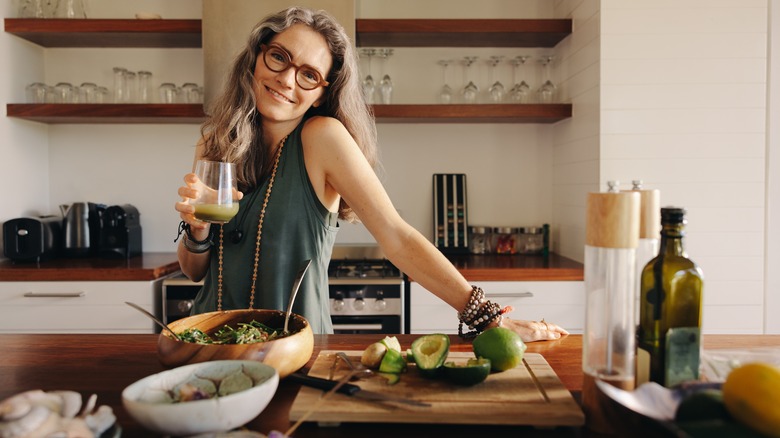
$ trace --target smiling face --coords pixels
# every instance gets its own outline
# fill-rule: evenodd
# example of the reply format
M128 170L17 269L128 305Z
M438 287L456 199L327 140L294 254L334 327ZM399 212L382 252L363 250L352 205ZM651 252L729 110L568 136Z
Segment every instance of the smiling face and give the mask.
M254 90L257 108L262 117L264 128L268 123L289 122L292 126L297 125L309 108L320 104L325 94L325 87L319 87L312 90L304 90L296 82L296 73L295 66L281 72L275 72L269 69L263 60L263 54L259 53L255 62L254 77ZM327 42L323 36L304 24L297 24L276 35L267 43L280 47L290 54L292 64L300 66L305 64L317 70L323 78L327 77L333 63Z

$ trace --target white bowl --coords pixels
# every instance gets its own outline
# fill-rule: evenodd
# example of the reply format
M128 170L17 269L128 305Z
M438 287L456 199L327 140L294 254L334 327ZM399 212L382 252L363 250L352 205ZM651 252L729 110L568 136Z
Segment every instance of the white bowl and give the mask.
M126 387L122 393L123 405L130 415L142 425L150 430L166 435L189 435L230 430L245 424L253 419L263 411L275 394L279 381L279 375L273 367L253 360L222 360L186 365L146 377ZM182 384L185 389L202 388L197 392L209 394L219 393L210 398L188 401L177 401Z

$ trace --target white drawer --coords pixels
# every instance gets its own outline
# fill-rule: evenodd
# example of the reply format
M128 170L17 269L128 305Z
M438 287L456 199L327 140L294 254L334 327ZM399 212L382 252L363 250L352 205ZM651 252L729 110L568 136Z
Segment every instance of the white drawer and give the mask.
M154 313L156 289L159 285L159 281L128 281L110 282L99 281L95 282L0 282L0 333L154 333L155 329L154 323L141 313L125 304L125 301L134 302Z
M571 333L582 333L584 326L585 298L584 281L540 281L538 282L479 282L474 284L483 288L488 299L501 305L514 307L511 317L515 319L534 320L544 319L562 326ZM417 334L437 332L453 334L457 332L458 321L457 311L416 283L412 283L410 289L410 318L411 332Z

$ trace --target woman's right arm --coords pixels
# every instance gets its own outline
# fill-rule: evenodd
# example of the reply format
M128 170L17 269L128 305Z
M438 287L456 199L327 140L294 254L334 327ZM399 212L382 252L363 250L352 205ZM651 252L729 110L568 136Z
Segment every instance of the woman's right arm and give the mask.
M210 230L210 224L196 219L194 215L194 208L188 201L197 197L197 191L193 185L198 181L194 173L189 173L184 176L184 185L178 188L178 194L182 199L174 205L182 220L189 225L192 239L199 241L207 240ZM210 257L211 248L203 252L195 252L185 247L185 240L190 238L185 234L180 239L177 250L178 259L182 272L193 281L198 281L204 278L208 269ZM202 155L203 143L199 142L197 146L193 165Z

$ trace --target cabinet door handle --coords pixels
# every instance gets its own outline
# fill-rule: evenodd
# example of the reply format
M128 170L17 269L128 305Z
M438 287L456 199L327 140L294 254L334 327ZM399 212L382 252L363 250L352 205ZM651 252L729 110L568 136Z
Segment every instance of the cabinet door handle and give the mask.
M37 298L75 298L82 297L86 295L82 290L78 292L65 292L61 293L49 292L44 292L40 293L34 292L28 292L24 293L24 297Z
M334 330L375 330L377 331L382 329L382 324L333 324Z
M528 291L524 292L511 293L499 294L485 294L486 298L530 298L534 296L533 292Z

